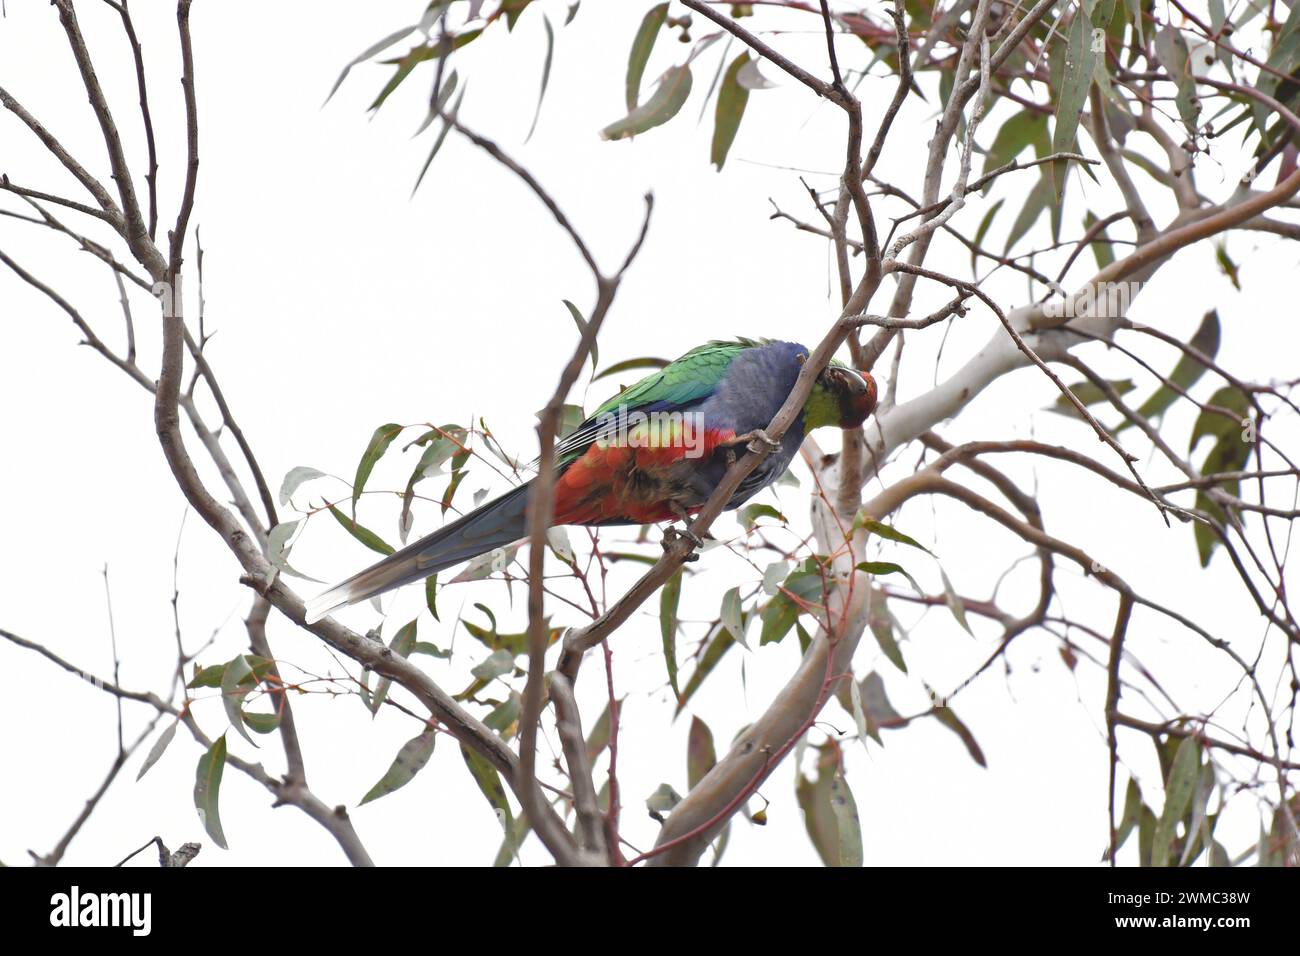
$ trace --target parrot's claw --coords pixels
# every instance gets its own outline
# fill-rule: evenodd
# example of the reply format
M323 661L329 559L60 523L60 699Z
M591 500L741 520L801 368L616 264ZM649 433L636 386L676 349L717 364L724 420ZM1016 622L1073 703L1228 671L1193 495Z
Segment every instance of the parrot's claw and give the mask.
M685 538L691 541L695 549L701 548L703 544L700 538L687 528L681 530L673 524L665 528L662 546L666 552L672 549L673 545L681 538ZM699 551L693 549L685 558L688 563L699 559Z
M780 449L780 443L769 436L765 430L760 428L735 437L726 444L731 445L745 444L749 451L757 453L761 452L763 445L772 450Z
M679 537L684 537L692 542L696 549L704 548L704 541L701 536L696 534L693 529L693 521L685 508L675 501L670 504L671 509L682 522L682 529L678 529L674 526L670 526L666 529L664 543L666 549ZM698 555L693 554L690 560L694 560Z

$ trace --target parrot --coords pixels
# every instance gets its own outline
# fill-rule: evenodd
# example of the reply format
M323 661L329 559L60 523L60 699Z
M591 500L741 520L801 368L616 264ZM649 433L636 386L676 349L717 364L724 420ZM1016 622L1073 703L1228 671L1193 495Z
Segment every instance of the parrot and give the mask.
M772 450L742 482L724 507L731 511L783 475L809 432L823 426L859 428L877 407L877 388L873 377L834 359L818 376L802 410L777 443L764 431L791 392L810 350L794 341L742 339L710 342L693 349L612 397L556 445L553 525L641 525L680 520L695 543L700 543L690 530L690 516L702 509L742 447L761 441ZM419 580L526 537L526 514L532 484L529 480L320 594L308 603L306 619L311 624L335 610Z

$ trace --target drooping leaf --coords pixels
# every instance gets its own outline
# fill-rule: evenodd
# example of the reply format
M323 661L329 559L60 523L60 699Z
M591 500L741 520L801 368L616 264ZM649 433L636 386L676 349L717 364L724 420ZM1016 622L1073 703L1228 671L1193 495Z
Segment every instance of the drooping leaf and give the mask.
M1193 78L1187 41L1179 30L1168 23L1155 35L1155 51L1158 60L1176 86L1175 102L1180 116L1191 135L1195 135L1199 105L1196 95L1195 82Z
M746 631L747 619L743 613L741 601L738 587L733 587L724 594L720 612L720 617L722 625L738 643L747 647L746 638Z
M897 573L903 575L919 593L924 593L910 573L897 563L880 561L864 561L855 566L856 570L875 576Z
M708 726L696 715L692 720L688 734L687 757L687 771L688 787L693 789L716 764L716 755L712 733Z
M363 797L358 805L362 805L386 795L406 785L427 764L434 750L437 734L431 728L403 744L389 768L382 777Z
M462 756L476 783L504 826L508 825L513 829L513 814L506 796L505 790L496 768L483 757L461 745Z
M438 133L412 188L412 197L416 193L436 157L440 151L459 113L467 88L462 87L450 109L446 111L446 119ZM441 113L445 108L440 91L438 100L430 111L434 115ZM451 89L444 90L449 97L455 88L450 82L456 78L455 70L448 79L448 85Z
M1064 70L1057 93L1057 105L1052 142L1053 152L1073 151L1079 120L1093 79L1097 49L1093 39L1093 29L1081 11L1074 16L1068 30L1068 43L1064 56ZM1053 166L1057 168L1054 173L1058 198L1062 189L1067 165L1067 161L1057 161Z
M862 528L881 537L919 549L929 554L934 553L911 537L887 524L872 517L863 512L858 515L854 527Z
M327 508L335 518L354 538L373 551L386 556L394 554L395 549L372 531L346 515L331 504Z
M1009 251L1036 223L1044 212L1054 203L1055 189L1051 172L1042 166L1044 171L1040 173L1037 181L1026 196L1019 213L1007 235L1004 252Z
M231 725L250 744L256 745L245 729L242 708L244 699L258 684L253 678L253 669L244 655L239 655L227 664L222 677L221 685L222 703Z
M170 724L159 736L148 753L137 775L136 779L138 782L159 759L173 740L180 722L178 718Z
M856 803L846 780L842 773L838 773L831 779L829 798L837 829L837 865L841 867L861 867L863 863L863 849L861 828Z
M711 161L719 171L723 168L728 153L734 140L745 111L750 91L738 82L738 74L751 61L748 52L744 52L731 63L724 76L718 95L715 112L715 125L711 148Z
M692 75L688 65L673 66L664 74L654 92L645 102L629 112L628 116L602 129L601 135L604 140L617 140L640 134L665 123L678 113L690 94Z
M652 7L645 15L634 38L629 59L626 80L626 105L629 113L635 111L640 101L639 94L644 71L660 31L666 20L669 4L665 2Z
M677 612L681 592L682 578L682 571L680 567L662 588L660 598L660 625L663 651L670 685L676 698L680 699L681 695L678 683L678 666L676 654L676 637L678 625Z
M960 626L973 637L974 635L966 616L964 604L957 594L945 572L940 568L941 579L944 589L945 602Z
M1089 244L1099 271L1105 268L1114 261L1114 253L1110 242L1107 237L1106 230L1102 229ZM1091 229L1098 219L1092 212L1088 211L1085 216L1084 223L1085 230ZM1103 62L1101 57L1098 62Z
M999 199L989 207L979 224L972 242L973 247L971 253L971 268L973 272L979 255L977 249L982 247L983 240L990 228L998 212L1005 203L1005 199Z
M836 746L829 742L817 748L816 777L810 778L801 771L796 772L796 799L803 814L805 827L822 862L827 866L861 866L863 857L861 831L855 802L843 777Z
M543 13L543 19L546 37L546 49L537 103L531 125L525 142L530 140L536 128L547 89L553 60L554 42L554 32L548 16Z
M1167 866L1170 862L1170 854L1177 824L1182 820L1190 805L1199 773L1201 755L1199 743L1193 737L1185 737L1180 743L1166 782L1165 803L1157 823L1153 837L1151 866Z
M403 659L408 658L413 651L417 640L418 619L413 619L399 629L393 637L389 644L389 648L392 654ZM373 713L378 713L391 687L391 679L383 677L378 682L370 700L370 708Z
M353 485L352 505L354 510L375 465L401 431L403 426L394 423L390 423L381 426L375 430L358 464Z
M570 301L566 299L562 302L569 311L578 329L580 337L586 334L587 326L587 321L580 310ZM593 339L589 353L593 372L594 373L599 364L599 352L597 342Z
M1067 386L1083 405L1090 406L1106 400L1106 396L1102 389L1091 381L1086 380ZM1080 417L1078 410L1066 396L1061 393L1046 410L1059 414ZM1131 379L1109 381L1112 388L1121 396L1130 392L1136 387Z
M439 36L413 48L404 56L382 62L396 67L394 73L369 108L370 113L377 111L387 99L402 83L420 63L439 59L473 41L482 33L482 29L472 29L456 35Z
M1028 147L1037 146L1036 153L1046 153L1049 142L1047 119L1044 114L1031 110L1024 110L1005 121L998 131L986 155L982 175L986 175L1014 160ZM995 180L985 186L985 192L992 188Z
M435 574L426 579L425 586L426 605L429 611L435 620L440 620L437 608L436 600L437 586L437 575Z
M1216 356L1220 343L1220 321L1216 310L1211 309L1204 317L1189 345L1212 359ZM1184 352L1167 378L1186 392L1201 378L1206 369L1202 363ZM1167 384L1162 384L1157 391L1138 408L1138 413L1149 419L1160 417L1178 398L1179 394ZM1115 431L1120 431L1131 424L1126 418Z
M873 592L871 609L868 620L868 626L885 656L903 673L907 673L907 666L902 654L901 647L895 636L894 619L889 610L883 594Z
M226 758L226 739L222 734L200 758L197 765L194 792L194 802L204 828L216 845L224 849L228 849L219 814L219 800L220 786Z
M417 29L417 25L413 24L396 31L367 48L345 66L327 95L326 104L331 99L344 82L352 67L368 60L403 38L407 36Z
M981 748L972 733L948 706L939 706L934 711L934 716L943 724L959 736L973 760L982 767L987 767L987 763Z

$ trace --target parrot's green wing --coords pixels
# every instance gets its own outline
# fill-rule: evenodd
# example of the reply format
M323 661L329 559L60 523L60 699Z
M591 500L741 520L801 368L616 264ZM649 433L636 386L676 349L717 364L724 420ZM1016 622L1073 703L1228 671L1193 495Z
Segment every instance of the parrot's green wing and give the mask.
M593 414L555 447L557 464L564 464L581 456L607 423L606 416L620 409L631 411L641 409L669 410L686 406L706 398L714 391L731 361L741 352L762 343L753 340L742 339L735 341L714 341L693 349L663 368L649 375L617 394L597 408Z

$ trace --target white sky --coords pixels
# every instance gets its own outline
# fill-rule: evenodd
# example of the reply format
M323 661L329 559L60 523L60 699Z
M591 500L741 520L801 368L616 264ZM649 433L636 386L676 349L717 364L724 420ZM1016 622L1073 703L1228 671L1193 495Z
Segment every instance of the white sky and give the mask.
M193 10L203 156L196 219L203 233L210 358L272 484L296 464L350 476L372 429L384 422L460 421L483 415L508 448L531 458L534 421L576 339L564 297L588 310L594 292L583 265L527 190L467 144L450 138L416 197L409 194L432 139L409 139L423 114L428 74L416 74L372 122L364 113L389 68L359 66L329 106L320 106L344 62L419 13L420 3L198 3ZM825 243L770 219L769 195L790 211L810 212L796 173L767 164L833 171L841 158L841 117L791 84L755 94L724 173L707 166L712 109L695 125L718 47L700 61L693 98L674 122L631 143L601 143L596 131L622 114L626 53L644 4L588 4L562 31L564 3L544 2L558 28L555 63L538 131L525 147L543 54L541 17L530 10L512 36L496 26L458 60L468 87L463 117L525 163L555 195L608 269L621 260L638 226L643 192L656 193L653 229L599 340L602 365L640 355L674 356L706 339L746 333L816 342L832 318ZM172 556L185 507L157 448L148 396L77 341L63 314L6 272L0 278L6 347L0 351L0 537L0 624L102 675L111 670L101 568L109 566L124 686L165 692L173 665ZM1013 645L1009 679L993 670L953 702L987 754L989 769L976 767L956 737L930 720L885 736L885 746L844 743L869 864L1094 864L1107 840L1102 671L1086 662L1071 674L1050 635L1031 631ZM103 775L115 748L114 702L33 656L1 643L0 860L13 865L52 847ZM140 752L67 853L68 863L110 864L157 833L169 845L203 841L202 865L343 862L335 843L296 809L271 810L268 792L228 767L220 799L229 852L210 845L190 801L198 747L182 733L142 782L133 783ZM1027 487L1037 482L1050 532L1082 546L1154 598L1175 604L1251 657L1264 629L1220 557L1202 573L1187 526L1166 530L1153 508L1051 464L1012 468ZM1142 294L1132 316L1189 338L1207 307L1221 310L1224 364L1250 379L1294 377L1296 254L1269 239L1237 234L1229 243L1246 291L1234 292L1205 246L1182 253ZM377 863L490 863L501 832L448 738L409 787L352 813ZM648 848L657 829L641 803L663 781L684 793L687 716L671 724L655 601L615 637L615 680L626 701L620 757L625 837ZM46 2L10 0L0 26L0 82L101 176L108 166L54 12ZM315 694L294 700L312 787L323 800L353 807L419 725L390 707L373 720L356 698ZM245 649L246 591L224 546L192 515L181 538L180 617L189 648L220 632L200 661L214 665ZM997 631L977 623L974 640L938 609L911 632L904 676L864 641L854 671L879 670L901 712L925 706L925 685L947 692L997 646ZM936 549L958 591L986 596L1003 568L1030 549L951 503L915 502L893 523ZM1055 395L1044 376L1027 369L997 382L942 434L951 440L1040 436L1106 456L1084 427L1040 411ZM2 248L70 297L113 346L122 340L116 291L107 268L30 226L2 221ZM780 645L730 654L689 708L709 723L720 749L763 708L797 663L794 636ZM1129 642L1187 709L1214 708L1236 681L1227 661L1162 619L1138 612ZM136 15L148 65L162 164L163 223L172 218L182 170L173 13L144 4ZM727 864L816 863L795 802L790 760L763 787L770 825L735 824ZM129 59L111 10L85 4L84 25L137 169L142 152ZM372 557L327 519L313 521L293 553L295 567L332 582ZM700 561L683 598L683 617L711 619L727 586L757 579L747 562L717 548ZM2 118L3 171L28 186L75 192L13 116ZM441 626L421 620L421 638L447 646L458 605L492 604L505 631L520 630L526 615L496 582L447 589ZM880 169L914 192L930 117L914 102ZM341 672L315 639L272 618L271 643L289 672ZM1116 601L1061 562L1058 579L1067 610L1108 633ZM947 376L990 334L995 318L976 308L949 334L939 371ZM908 347L899 400L922 393L932 381L938 329ZM1254 840L1259 819L1249 794L1236 798L1218 834L1235 854ZM1225 197L1244 163L1232 140L1202 166L1202 189ZM461 630L453 663L428 665L446 689L459 692L482 650ZM1125 733L1121 753L1154 801L1161 790L1150 743ZM588 726L601 711L605 678L594 654L578 688ZM1002 586L1010 610L1032 606L1035 569L1026 564ZM144 299L136 304L142 361L153 375L159 341ZM376 469L371 488L401 487L414 460L393 455ZM892 80L868 79L860 89L872 127L893 89ZM782 48L820 68L820 35L782 35ZM397 509L368 502L361 519L392 540ZM967 254L938 242L928 265L964 275ZM1141 371L1093 348L1098 369L1152 387ZM392 600L390 635L423 601L417 587ZM1024 283L998 276L988 285L1006 306L1024 302ZM212 737L226 728L219 701L209 698L195 712ZM884 549L937 591L934 563ZM1184 408L1169 416L1175 447L1185 443L1193 415ZM1119 208L1111 191L1085 183L1094 212ZM783 511L804 523L803 493L782 488ZM283 769L276 740L263 737L260 758L273 773ZM685 50L664 38L647 79ZM832 703L821 727L852 731L853 720ZM1077 232L1083 212L1076 180L1065 233ZM1011 209L1031 182L999 186ZM433 507L416 511L416 532L437 526ZM610 576L611 595L634 579L625 565ZM342 618L363 628L376 620L368 606ZM1158 220L1173 214L1165 196L1151 190ZM1295 422L1274 424L1275 439L1296 438ZM911 450L887 476L905 474L917 461ZM961 220L976 223L987 206L976 199ZM919 311L947 298L923 287ZM129 706L128 734L150 715ZM698 626L679 639L683 658L699 636ZM486 484L482 470L468 478L461 496ZM573 611L556 607L557 623L581 623ZM609 379L592 387L592 402L613 391ZM1168 369L1175 354L1147 352Z

